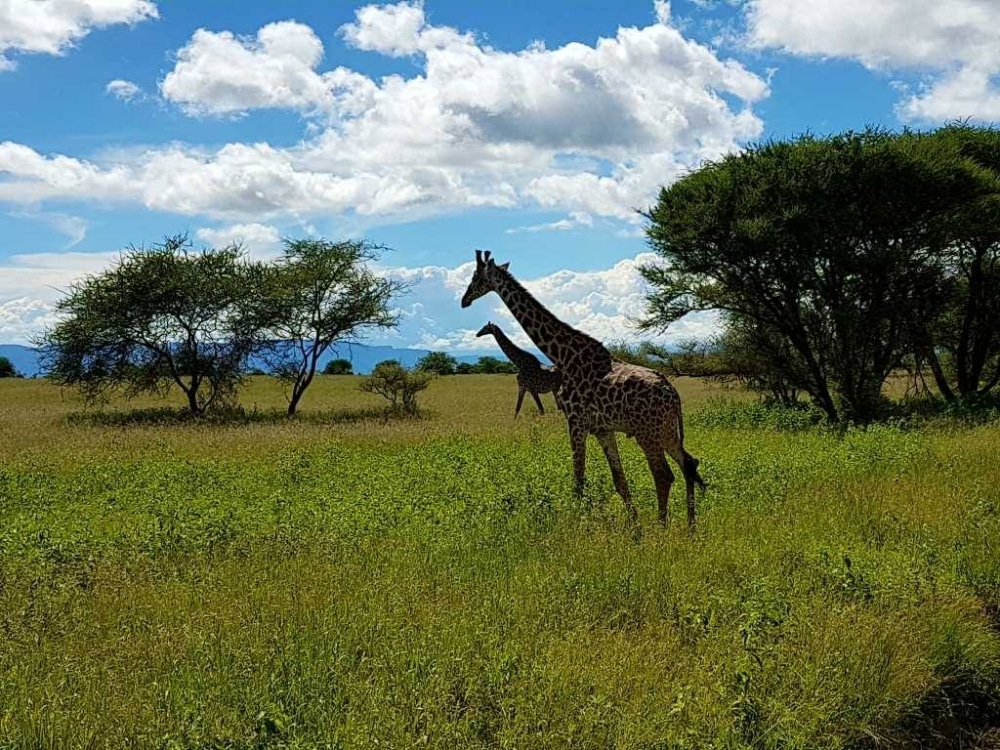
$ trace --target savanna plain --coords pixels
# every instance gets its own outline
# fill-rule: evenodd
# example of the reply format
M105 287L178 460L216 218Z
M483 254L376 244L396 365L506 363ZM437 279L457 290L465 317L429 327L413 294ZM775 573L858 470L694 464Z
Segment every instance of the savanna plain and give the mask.
M621 440L624 465L641 510L642 538L630 534L599 446L588 445L588 486L582 501L573 498L571 461L564 419L546 395L547 415L537 416L530 402L515 421L512 376L438 377L423 394L418 419L386 419L352 376L318 378L295 421L281 418L282 390L267 377L257 377L240 397L247 414L236 421L185 421L147 400L86 411L74 396L42 381L0 381L0 748L763 748L1000 747L1000 421L941 416L836 431L818 424L809 411L774 411L743 394L680 378L688 445L710 487L698 497L698 529L690 534L683 519L683 482L675 484L670 525L657 526L652 479L634 442Z

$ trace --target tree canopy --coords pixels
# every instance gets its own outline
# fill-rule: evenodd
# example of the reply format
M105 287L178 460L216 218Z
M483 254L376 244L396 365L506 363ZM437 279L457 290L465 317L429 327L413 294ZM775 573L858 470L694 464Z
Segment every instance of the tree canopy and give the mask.
M276 375L288 385L288 413L293 416L302 397L314 378L320 358L334 343L352 340L365 330L396 325L396 316L388 309L392 298L406 287L403 283L377 275L366 264L378 259L381 248L363 241L332 242L320 239L285 240L283 256L269 268L258 304L260 326L265 331L270 344L263 354Z
M324 375L349 375L353 374L353 365L351 361L343 358L329 360L323 370Z
M248 357L261 346L260 332L254 321L253 301L261 274L260 266L247 260L238 246L195 252L187 236L179 235L147 248L129 246L108 270L76 282L55 307L61 319L43 337L43 362L50 377L61 385L78 387L90 403L104 398L116 388L131 396L146 392L164 394L175 386L185 394L189 411L196 414L233 401L237 387L243 380Z
M662 328L693 310L721 310L727 324L781 367L787 385L806 392L831 419L868 419L877 412L884 379L927 334L948 304L949 290L942 282L943 261L954 240L945 219L987 198L994 190L991 174L972 159L943 153L921 135L870 129L823 138L804 136L792 141L762 143L709 164L661 191L656 205L646 213L648 242L663 261L641 268L652 288L645 328Z
M6 357L0 355L0 378L13 378L18 377L18 373L12 362Z
M939 158L968 163L981 170L985 180L992 181L992 189L976 199L962 204L942 220L948 241L940 259L943 272L942 286L947 293L945 306L940 316L932 320L914 351L918 368L927 365L941 394L948 400L980 396L1000 384L1000 131L961 124L955 124L921 136L924 148Z
M443 376L452 375L456 373L458 362L452 355L442 352L429 352L419 359L415 365L415 369Z

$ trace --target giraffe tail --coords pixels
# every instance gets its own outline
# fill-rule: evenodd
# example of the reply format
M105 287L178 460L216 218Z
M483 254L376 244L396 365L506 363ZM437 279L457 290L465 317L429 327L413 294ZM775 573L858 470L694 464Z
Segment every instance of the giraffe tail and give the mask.
M689 477L704 491L708 487L698 471L700 461L685 450L683 452L684 461L683 468L685 476Z
M703 479L698 471L700 460L693 456L684 449L684 429L682 413L678 412L676 423L677 437L683 458L682 469L686 478L692 479L703 491L707 489L707 484Z

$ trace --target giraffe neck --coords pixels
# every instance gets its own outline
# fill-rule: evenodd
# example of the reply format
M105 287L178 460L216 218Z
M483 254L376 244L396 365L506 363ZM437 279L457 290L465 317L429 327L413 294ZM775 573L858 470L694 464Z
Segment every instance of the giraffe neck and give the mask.
M494 326L493 331L494 337L506 357L520 369L539 365L537 358L533 355L517 347L506 335L500 328Z
M558 367L564 366L574 357L586 351L608 352L600 342L586 334L573 328L558 318L530 294L509 272L500 269L494 288L512 314L538 348Z

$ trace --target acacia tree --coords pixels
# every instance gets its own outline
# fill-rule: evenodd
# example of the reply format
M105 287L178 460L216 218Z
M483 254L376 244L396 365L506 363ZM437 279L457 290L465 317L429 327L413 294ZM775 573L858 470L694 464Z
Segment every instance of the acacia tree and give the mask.
M0 355L0 378L14 378L18 377L18 373L14 366L8 358Z
M178 235L147 249L130 245L109 269L75 283L55 308L61 319L41 337L43 365L49 377L61 385L79 388L89 404L106 398L113 390L122 390L128 397L148 392L164 395L175 386L184 393L190 413L198 415L213 407L233 403L250 355L260 344L259 331L252 319L252 293L261 268L245 260L238 246L195 252L186 235Z
M444 352L429 352L419 359L415 365L415 369L443 376L456 374L458 362L453 356Z
M943 246L940 258L949 295L941 315L931 322L915 348L917 363L928 367L943 397L950 401L985 394L1000 384L1000 131L958 123L931 133L912 136L925 151L928 158L963 160L973 169L979 169L992 188L987 194L961 205L942 219L943 230L950 241Z
M337 358L329 361L324 368L323 374L328 375L349 375L353 374L353 365L351 361L343 358Z
M927 159L911 139L872 129L825 138L805 136L789 142L767 142L711 163L661 191L657 205L646 213L648 241L664 262L645 266L641 273L652 286L646 328L662 328L691 311L716 309L753 328L781 359L788 384L807 393L832 421L870 418L877 410L883 382L946 302L938 259L947 241L936 219L989 192L980 174L958 159Z
M363 241L332 242L320 239L285 240L283 256L270 268L259 304L259 318L271 341L263 355L275 374L287 385L288 415L293 417L306 390L314 379L320 358L333 343L352 340L364 329L393 327L397 317L388 309L392 298L406 287L403 283L377 275L366 264L378 258L379 247Z

